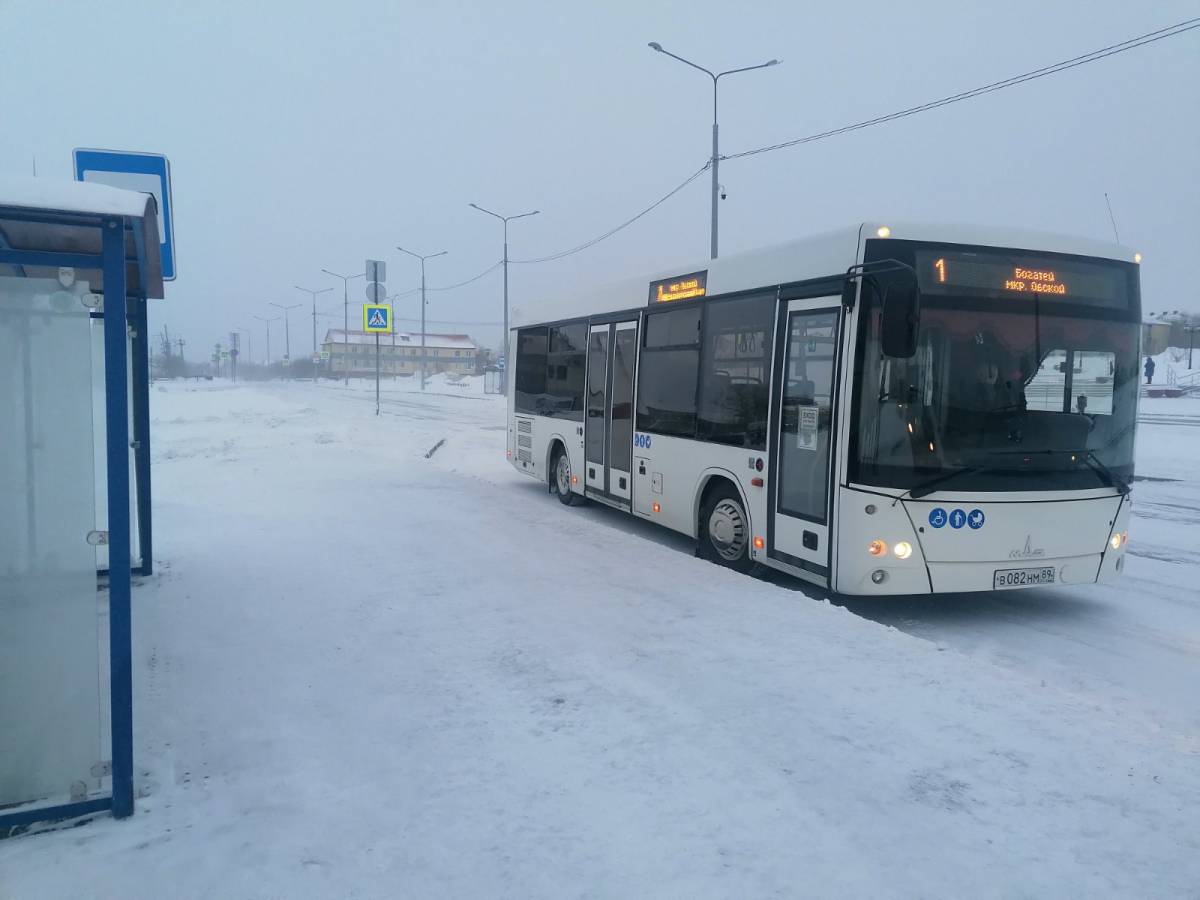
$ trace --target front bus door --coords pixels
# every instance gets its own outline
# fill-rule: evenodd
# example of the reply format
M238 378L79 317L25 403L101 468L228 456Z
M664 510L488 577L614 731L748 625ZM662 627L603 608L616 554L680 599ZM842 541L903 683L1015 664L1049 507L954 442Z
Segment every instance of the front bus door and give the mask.
M782 307L776 333L783 346L777 347L775 383L782 386L776 393L772 439L772 469L767 552L770 557L808 572L817 580L828 583L830 559L829 536L833 413L842 309L840 295L787 301Z
M588 493L599 494L627 506L631 496L632 415L634 368L637 350L637 320L591 326L589 335L585 440L585 487Z

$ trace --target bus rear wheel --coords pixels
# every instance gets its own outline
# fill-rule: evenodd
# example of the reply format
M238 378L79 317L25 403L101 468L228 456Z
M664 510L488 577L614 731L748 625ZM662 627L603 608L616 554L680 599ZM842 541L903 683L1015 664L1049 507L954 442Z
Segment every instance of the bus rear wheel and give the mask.
M560 444L554 454L551 466L550 480L551 490L565 506L575 505L579 500L571 488L572 480L569 455Z
M750 556L750 523L741 499L736 490L725 482L709 492L701 509L698 532L699 555L712 562L742 572L750 572L755 564Z

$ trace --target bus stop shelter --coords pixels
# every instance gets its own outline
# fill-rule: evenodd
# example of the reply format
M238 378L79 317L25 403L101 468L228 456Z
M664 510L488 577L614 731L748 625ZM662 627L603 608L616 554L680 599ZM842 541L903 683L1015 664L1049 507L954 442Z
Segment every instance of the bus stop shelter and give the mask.
M0 838L35 823L110 810L118 818L133 812L131 624L131 576L151 572L148 299L163 297L157 209L152 195L95 184L35 178L0 178L0 512Z

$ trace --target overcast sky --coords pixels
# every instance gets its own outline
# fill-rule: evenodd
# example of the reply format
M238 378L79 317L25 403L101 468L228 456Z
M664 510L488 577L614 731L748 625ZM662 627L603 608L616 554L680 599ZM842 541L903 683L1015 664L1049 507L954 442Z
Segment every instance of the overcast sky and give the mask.
M311 351L309 300L292 285L336 288L320 298L319 331L341 325L342 287L319 270L361 271L366 256L386 259L391 292L419 284L419 266L393 246L450 253L427 264L431 286L466 279L501 258L501 225L466 206L470 200L503 212L543 211L510 227L513 257L537 256L575 245L615 226L702 166L710 151L711 90L705 76L646 48L650 39L715 70L781 58L783 65L721 81L721 151L729 153L820 131L991 82L1199 15L1200 2L872 2L553 2L173 2L0 0L0 81L5 87L0 172L54 177L71 178L71 148L96 147L164 152L172 163L179 277L152 308L152 326L184 335L199 356L236 326L255 327L255 356L262 356L262 329L252 316L275 314L269 302L307 304L292 314L293 356ZM1112 239L1103 193L1109 191L1122 242L1143 251L1143 309L1200 309L1196 270L1200 209L1200 36L1199 30L1052 77L866 131L722 165L721 250L725 254L847 225L863 218L961 221L1018 225ZM634 226L584 253L543 265L511 268L513 304L708 256L708 185L705 176ZM502 318L499 271L466 288L430 295L430 330L466 332L491 345L499 336L496 324ZM398 318L420 314L412 296L399 302Z

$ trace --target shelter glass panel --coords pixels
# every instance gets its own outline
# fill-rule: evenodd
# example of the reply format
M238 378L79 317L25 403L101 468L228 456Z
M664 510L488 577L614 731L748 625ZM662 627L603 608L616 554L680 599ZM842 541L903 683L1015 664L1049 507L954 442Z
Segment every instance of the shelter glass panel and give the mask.
M101 762L107 760L108 683L106 654L107 612L105 596L97 591L96 553L88 538L96 526L96 475L93 447L91 328L88 309L82 302L89 286L81 277L66 289L57 279L0 277L0 510L0 665L0 809L37 801L61 802L93 796L105 787Z

